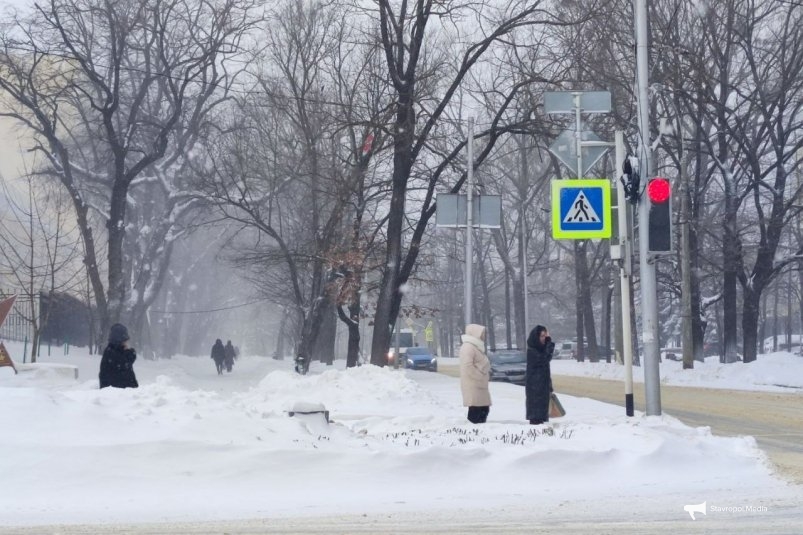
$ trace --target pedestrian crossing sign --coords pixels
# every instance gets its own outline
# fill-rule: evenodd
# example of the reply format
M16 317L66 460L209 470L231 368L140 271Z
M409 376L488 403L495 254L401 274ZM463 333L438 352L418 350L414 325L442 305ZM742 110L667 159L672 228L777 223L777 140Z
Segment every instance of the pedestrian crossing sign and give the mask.
M578 239L611 238L611 183L606 179L580 179L576 180L567 179L551 181L552 205L552 234L554 239Z

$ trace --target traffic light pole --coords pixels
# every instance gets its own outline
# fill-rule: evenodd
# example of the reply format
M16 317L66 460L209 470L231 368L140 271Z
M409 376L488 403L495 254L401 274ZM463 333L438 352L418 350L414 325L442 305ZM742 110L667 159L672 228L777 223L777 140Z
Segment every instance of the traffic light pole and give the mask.
M644 365L646 408L646 415L661 415L658 331L657 286L654 260L649 253L649 218L650 204L646 194L647 178L652 177L649 117L648 80L648 49L647 0L635 0L635 20L637 53L637 79L638 87L640 146L640 172L644 189L640 192L639 207L639 252L642 319L642 340L644 351Z
M618 235L621 296L622 345L625 374L625 400L626 416L634 416L633 378L632 371L633 356L632 345L630 297L631 283L631 253L632 249L630 231L629 204L626 198L625 187L621 180L615 179L617 194ZM615 149L616 169L623 169L626 156L625 152L624 135L622 131L615 131Z

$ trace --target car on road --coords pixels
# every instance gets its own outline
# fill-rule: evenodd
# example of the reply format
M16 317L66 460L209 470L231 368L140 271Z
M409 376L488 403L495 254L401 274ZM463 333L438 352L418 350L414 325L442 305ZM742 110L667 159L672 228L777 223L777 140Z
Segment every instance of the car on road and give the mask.
M437 359L427 347L409 347L406 351L406 356L405 366L407 369L422 370L437 372Z
M508 382L518 384L524 384L526 372L526 352L519 350L499 350L489 355L491 366L490 381Z

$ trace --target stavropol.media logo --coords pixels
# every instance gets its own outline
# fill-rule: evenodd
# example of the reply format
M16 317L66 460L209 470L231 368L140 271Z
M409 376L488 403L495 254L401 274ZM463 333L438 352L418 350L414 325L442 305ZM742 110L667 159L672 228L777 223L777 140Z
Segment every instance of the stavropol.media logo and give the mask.
M765 513L769 510L767 506L749 504L734 506L727 506L713 505L707 506L707 502L705 500L703 503L699 504L684 505L684 511L688 512L692 520L696 520L695 513L701 513L707 516L707 512L718 513L745 513L749 514L754 513Z
M706 502L704 501L703 503L695 505L684 505L684 511L688 512L692 520L696 520L695 513L702 513L703 515L707 515L706 510Z

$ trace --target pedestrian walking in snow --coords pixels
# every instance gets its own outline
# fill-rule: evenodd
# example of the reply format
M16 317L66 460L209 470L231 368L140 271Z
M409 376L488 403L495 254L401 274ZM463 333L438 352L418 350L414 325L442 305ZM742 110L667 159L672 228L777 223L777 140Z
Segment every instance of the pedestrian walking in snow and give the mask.
M228 340L224 348L225 357L224 361L227 372L231 372L234 362L236 355L235 349L232 344L230 339Z
M99 388L111 387L122 388L138 388L138 383L133 368L136 357L135 349L128 347L129 333L124 325L118 323L111 326L108 341L101 360L99 374Z
M225 357L225 349L221 340L216 338L216 341L212 348L211 353L211 358L214 360L218 374L221 375L223 372Z

